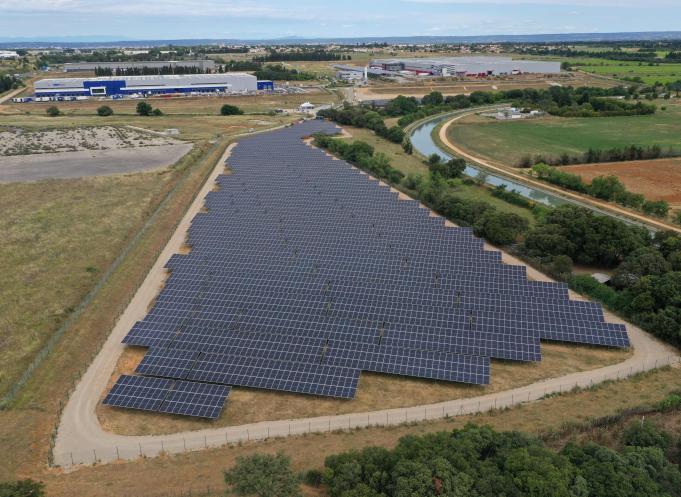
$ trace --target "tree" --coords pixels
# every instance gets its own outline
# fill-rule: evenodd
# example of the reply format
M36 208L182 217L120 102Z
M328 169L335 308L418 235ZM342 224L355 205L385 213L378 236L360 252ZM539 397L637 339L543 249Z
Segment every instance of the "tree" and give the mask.
M276 455L258 453L245 457L238 457L234 467L224 472L224 478L231 491L240 496L273 497L299 497L300 495L298 479L290 469L290 458L280 453Z
M668 202L663 200L657 201L644 201L642 208L643 212L647 214L662 218L666 217L670 208Z
M136 111L138 115L143 116L150 116L152 113L153 108L152 107L149 103L144 101L139 101L136 107Z
M653 423L647 420L642 420L641 422L637 421L632 422L626 429L622 436L623 443L628 446L645 447L656 447L665 450L671 445L671 438L669 434L661 429Z
M44 485L42 482L38 482L28 479L11 482L0 482L0 497L43 497L45 494L44 489Z
M548 273L554 278L560 281L567 281L571 274L572 273L573 263L572 259L566 255L557 255L552 258L551 262L548 267Z
M661 275L671 270L671 265L657 248L653 247L643 247L631 253L616 270L612 281L615 286L621 288L629 287L636 283L641 277L651 275L656 276Z
M612 175L610 176L600 176L593 179L589 188L589 193L598 198L608 201L613 200L617 194L620 194L626 190L624 186L617 177Z
M56 117L60 115L61 113L57 106L51 106L46 109L46 111L47 115L51 117Z
M440 105L444 103L444 99L443 94L437 91L434 91L422 97L421 104L425 106L431 105L434 106Z
M97 114L100 116L105 117L113 115L114 112L113 112L112 108L106 105L102 105L104 106L100 106L97 110Z
M224 116L235 115L241 115L245 112L235 105L225 104L221 107L220 112L220 114Z

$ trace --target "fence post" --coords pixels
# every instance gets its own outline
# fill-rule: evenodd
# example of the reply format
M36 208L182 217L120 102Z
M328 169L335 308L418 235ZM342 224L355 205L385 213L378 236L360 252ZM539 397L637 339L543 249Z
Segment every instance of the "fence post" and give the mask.
M72 467L74 464L73 455L72 451L70 454L71 463Z
M186 440L183 436L183 442L184 452L186 452Z
M205 448L209 447L207 445L207 437L208 436L204 435L204 446Z
M117 457L117 460L120 460L120 456L118 447L116 446L115 445Z
M96 464L97 460L96 452L94 448L93 450L94 460L94 464Z
M138 443L139 447L139 453L141 457L142 455L141 443Z

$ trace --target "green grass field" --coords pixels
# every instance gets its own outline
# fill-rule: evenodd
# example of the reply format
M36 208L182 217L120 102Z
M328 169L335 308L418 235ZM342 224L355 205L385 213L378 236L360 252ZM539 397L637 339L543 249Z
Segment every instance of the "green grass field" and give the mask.
M655 115L600 118L558 118L550 117L541 119L518 121L500 121L484 118L473 118L469 121L464 120L450 127L448 135L452 141L479 156L488 158L509 165L515 165L523 156L540 154L554 157L564 152L571 154L579 154L591 148L604 149L632 145L646 146L655 144L665 147L681 148L681 106L671 105L665 110L658 110Z
M654 63L651 65L645 62L623 61L594 58L587 58L583 59L563 59L572 64L575 69L595 74L613 77L618 79L639 77L646 83L651 84L657 82L665 83L675 81L681 79L681 64Z

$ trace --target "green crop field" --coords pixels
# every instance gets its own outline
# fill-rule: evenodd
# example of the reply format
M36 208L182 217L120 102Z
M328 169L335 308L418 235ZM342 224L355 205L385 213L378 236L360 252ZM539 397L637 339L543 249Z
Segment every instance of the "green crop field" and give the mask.
M585 72L612 77L619 79L640 77L643 82L650 84L657 82L665 83L675 81L681 79L681 64L654 63L651 65L646 62L622 61L606 59L592 58L587 58L583 59L563 59L570 63L574 69L578 69Z
M487 158L509 165L515 165L523 156L540 154L550 156L556 156L562 153L575 154L586 152L589 148L604 149L632 145L647 146L656 144L665 147L681 148L681 106L671 105L665 110L658 109L656 114L644 116L612 117L606 118L560 118L550 117L541 119L518 121L498 121L491 119L473 118L469 122L465 120L450 127L447 133L452 142L468 150L475 155Z

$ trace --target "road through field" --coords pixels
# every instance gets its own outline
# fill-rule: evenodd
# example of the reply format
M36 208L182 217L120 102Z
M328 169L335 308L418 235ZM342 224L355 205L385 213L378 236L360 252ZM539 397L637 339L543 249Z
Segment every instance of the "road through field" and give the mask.
M489 170L497 172L507 177L532 186L593 206L605 213L610 212L626 218L633 219L643 224L659 229L674 231L681 234L681 228L666 222L642 215L620 207L615 204L572 192L532 178L526 174L514 172L511 167L501 167L466 151L452 142L448 136L448 130L455 122L479 111L473 111L453 117L440 128L438 135L439 140L455 154Z
M675 351L637 328L627 324L634 353L630 358L619 364L542 381L503 392L421 406L342 415L292 420L268 421L239 426L226 427L157 436L124 436L105 431L100 424L95 411L124 347L120 342L135 322L144 318L149 307L160 290L165 276L164 265L171 255L178 252L183 244L192 219L202 208L203 200L213 185L234 145L231 145L210 176L110 335L107 341L76 387L63 412L53 453L55 464L65 467L157 455L163 453L174 453L251 440L374 425L387 425L489 410L542 399L547 394L563 392L576 386L586 387L608 379L623 378L634 373L680 361ZM548 277L528 267L528 275L531 279L549 281ZM519 260L508 254L503 254L504 263L523 264ZM612 322L623 322L614 316L606 313L606 319Z

